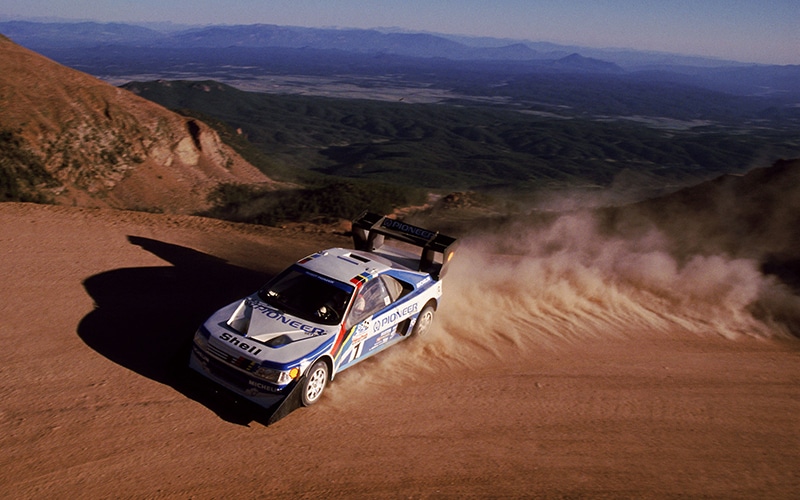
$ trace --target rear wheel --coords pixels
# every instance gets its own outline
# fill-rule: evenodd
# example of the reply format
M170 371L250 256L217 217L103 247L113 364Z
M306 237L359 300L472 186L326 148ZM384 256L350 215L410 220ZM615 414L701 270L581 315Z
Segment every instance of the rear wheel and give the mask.
M412 331L412 336L423 336L428 332L433 321L435 311L432 305L428 304L423 308L418 317Z
M328 367L324 360L319 360L310 369L303 380L301 390L301 399L303 406L310 406L319 400L326 386L328 379Z

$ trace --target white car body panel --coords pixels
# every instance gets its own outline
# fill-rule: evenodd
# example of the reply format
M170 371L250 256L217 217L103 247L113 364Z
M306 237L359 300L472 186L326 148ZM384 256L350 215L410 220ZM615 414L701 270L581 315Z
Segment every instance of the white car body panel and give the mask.
M413 264L422 262L418 256L399 249L384 247L373 251L334 248L319 252L302 259L272 280L259 291L216 311L197 331L190 360L192 368L230 390L259 404L269 406L279 396L290 391L315 361L324 360L329 364L329 379L333 379L337 373L406 338L412 333L420 312L428 305L436 309L442 294L442 283L439 274L414 269ZM344 302L314 310L320 315L312 318L307 311L297 310L298 316L279 306L279 299L284 299L280 286L298 277L295 282L306 280L314 283L307 302L312 303L318 288L332 291L334 298L345 297ZM370 301L371 307L362 311L357 304L364 305ZM405 225L418 231L427 231Z

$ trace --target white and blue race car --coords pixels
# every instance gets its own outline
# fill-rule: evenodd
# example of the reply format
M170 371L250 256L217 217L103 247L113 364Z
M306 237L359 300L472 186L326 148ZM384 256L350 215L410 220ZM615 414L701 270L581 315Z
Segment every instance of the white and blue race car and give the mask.
M256 292L215 312L195 333L190 359L191 367L220 385L264 407L271 407L291 394L300 394L298 403L307 406L318 401L328 383L341 371L407 338L424 334L430 326L442 295L442 281L456 247L456 239L376 214L366 212L353 222L354 249L332 248L303 258L278 275ZM385 237L421 248L415 252L383 245Z

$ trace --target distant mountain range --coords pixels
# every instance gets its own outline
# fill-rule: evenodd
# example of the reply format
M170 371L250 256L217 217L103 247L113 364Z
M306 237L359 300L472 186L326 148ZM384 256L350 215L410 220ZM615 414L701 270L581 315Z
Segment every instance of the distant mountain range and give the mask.
M206 51L222 49L238 55L237 59L244 60L257 49L261 59L276 51L279 56L291 51L290 58L301 59L304 53L321 51L330 54L331 60L344 60L346 65L340 70L368 67L393 69L411 66L427 67L458 63L469 70L487 73L502 72L517 74L553 73L621 74L638 81L670 82L740 95L775 95L786 101L800 101L800 66L755 65L715 59L631 50L596 49L530 41L459 37L441 34L396 32L362 29L321 29L259 24L226 26L207 26L165 31L130 24L85 22L47 23L20 21L0 22L0 32L20 44L65 64L85 63L94 56L101 58L111 50L130 48L170 51L172 58L185 58L188 50ZM109 65L108 57L85 70Z
M726 67L747 65L739 62L694 56L625 49L602 49L523 40L458 36L433 33L397 32L374 29L354 29L310 28L262 24L201 26L170 30L120 23L4 21L0 23L0 31L22 45L37 49L49 47L72 48L112 44L157 47L188 48L256 47L309 48L373 54L379 53L419 57L434 57L458 60L514 60L519 61L556 60L578 52L588 58L605 60L629 69L662 66Z
M439 57L449 59L533 60L538 59L557 59L571 53L562 48L545 52L538 51L522 42L511 42L498 46L473 46L438 35L419 33L388 33L375 30L353 29L325 29L264 25L213 26L194 28L168 33L144 27L117 23L44 23L21 21L0 22L0 31L21 44L38 49L50 47L73 48L112 44L181 48L203 48L240 47L263 48L270 47L326 49L362 53L382 53L415 57Z
M73 23L43 23L20 21L0 22L0 31L22 45L37 50L52 48L82 48L111 45L169 48L284 48L333 50L365 54L386 54L426 58L441 58L453 60L488 60L513 61L557 60L574 53L567 47L552 46L553 50L539 51L524 42L509 42L502 45L474 46L439 35L420 33L388 33L375 30L353 29L322 29L266 25L210 26L167 33L140 26L115 23L104 24L91 22Z

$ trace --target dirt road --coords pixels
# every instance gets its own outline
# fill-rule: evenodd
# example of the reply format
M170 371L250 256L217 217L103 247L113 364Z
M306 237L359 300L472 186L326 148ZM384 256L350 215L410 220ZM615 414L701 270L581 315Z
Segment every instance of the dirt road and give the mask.
M696 283L672 298L661 289L629 292L643 278L617 263L607 268L628 278L610 281L598 259L579 273L574 260L539 256L535 263L494 269L469 250L460 256L430 337L400 345L341 374L316 406L298 410L269 427L251 407L224 395L185 371L185 345L199 322L214 309L245 294L297 258L324 247L351 244L345 236L252 227L190 217L20 204L0 204L0 426L0 494L5 498L305 498L309 497L426 498L627 498L711 497L728 498L793 498L800 489L800 344L737 305L741 288L716 287L683 303L679 297L699 291ZM745 263L724 263L727 278L753 283ZM710 298L725 293L725 308ZM721 263L705 261L705 270Z

